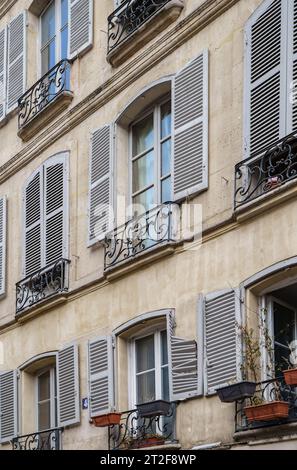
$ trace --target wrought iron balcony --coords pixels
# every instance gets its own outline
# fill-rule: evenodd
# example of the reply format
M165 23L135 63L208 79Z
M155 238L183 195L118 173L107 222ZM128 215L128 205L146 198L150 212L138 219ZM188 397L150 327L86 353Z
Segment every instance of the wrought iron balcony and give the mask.
M63 95L68 94L72 100L72 94L69 89L70 87L70 64L68 60L62 60L50 70L25 93L18 101L19 110L18 121L19 130L23 129L26 126L32 121L53 102Z
M169 202L161 205L152 210L132 219L108 234L105 238L105 253L104 266L105 270L111 269L120 264L134 258L135 256L164 244L176 243L178 239L179 215L179 205Z
M17 315L21 313L25 310L35 305L44 300L64 292L68 292L69 280L69 267L70 261L65 259L61 259L54 263L32 274L16 284L16 313Z
M118 46L155 15L167 4L173 0L125 0L108 18L108 53Z
M12 445L12 450L62 450L62 436L63 428L57 428L39 432L16 437L11 441Z
M265 381L258 382L255 395L251 398L235 403L235 432L245 431L253 429L275 426L297 421L297 392L296 387L285 384L283 377L280 377ZM249 421L246 416L245 408L254 405L266 404L272 402L279 402L277 401L287 402L289 407L288 417L271 418L261 421Z
M171 403L169 411L166 416L161 416L159 415L148 418L144 418L140 417L139 411L136 409L123 412L121 416L121 420L119 425L113 425L109 426L108 430L109 450L134 449L156 445L162 445L176 442L175 433L176 405L175 403Z
M240 207L281 186L297 177L297 134L295 133L282 139L259 154L251 157L237 164L235 168L235 190L234 205L235 209Z

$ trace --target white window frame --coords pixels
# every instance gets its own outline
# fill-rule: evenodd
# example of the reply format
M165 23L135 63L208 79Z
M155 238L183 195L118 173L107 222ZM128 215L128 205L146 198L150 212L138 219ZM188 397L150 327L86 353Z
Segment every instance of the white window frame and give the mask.
M38 407L39 403L38 396L38 387L39 377L49 371L50 373L50 418L51 424L49 429L53 429L57 427L57 416L58 412L57 401L57 384L56 365L53 365L38 371L35 377L35 403L36 415L35 413L36 421L35 419L36 427L36 432L43 432L47 430L40 431L39 424L39 411ZM56 389L56 394L54 393Z

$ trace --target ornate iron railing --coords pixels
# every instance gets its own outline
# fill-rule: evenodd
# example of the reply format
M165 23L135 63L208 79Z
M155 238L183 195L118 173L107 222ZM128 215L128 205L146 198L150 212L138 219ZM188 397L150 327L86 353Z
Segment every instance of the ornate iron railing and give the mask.
M65 259L60 259L55 263L36 272L16 284L16 315L44 300L60 293L68 291L69 279L69 268L70 261Z
M141 418L137 409L123 412L121 416L121 420L119 425L112 425L108 427L109 450L128 449L133 449L155 445L161 445L169 442L171 443L176 442L175 430L176 408L176 403L171 403L169 411L166 416L162 416L158 415L150 418Z
M68 60L62 60L48 72L38 81L19 99L18 104L19 108L18 123L19 129L21 129L29 123L55 99L64 92L69 91L70 85L70 64Z
M267 427L297 421L297 393L296 388L286 384L283 377L276 378L261 382L257 384L255 395L251 398L242 400L235 403L235 432L250 430L251 429ZM273 420L249 422L246 416L245 408L254 405L259 405L275 401L283 401L289 403L289 413L287 418L280 418Z
M13 450L62 450L62 436L63 428L56 428L48 430L25 435L14 438L11 440Z
M234 203L235 209L281 186L291 180L297 178L297 133L288 136L282 139L258 155L255 155L237 164L235 168L235 192Z
M112 268L123 262L133 258L137 255L162 244L174 243L178 240L179 234L179 205L169 202L148 211L140 216L136 217L109 233L105 238L105 255L104 264L105 270Z
M138 29L168 3L173 0L125 0L108 18L108 52L110 52Z

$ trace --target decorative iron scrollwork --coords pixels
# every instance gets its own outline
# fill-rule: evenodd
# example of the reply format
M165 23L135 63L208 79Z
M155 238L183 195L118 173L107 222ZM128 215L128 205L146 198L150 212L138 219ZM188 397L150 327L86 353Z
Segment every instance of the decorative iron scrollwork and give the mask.
M63 428L57 428L25 435L14 438L11 440L13 450L61 450L62 446L61 440Z

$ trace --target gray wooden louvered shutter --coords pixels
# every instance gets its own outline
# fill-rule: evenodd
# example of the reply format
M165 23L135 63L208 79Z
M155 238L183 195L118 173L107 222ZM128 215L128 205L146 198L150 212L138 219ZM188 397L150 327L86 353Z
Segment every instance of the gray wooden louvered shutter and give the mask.
M70 0L70 10L69 45L68 58L71 60L75 59L77 56L81 55L85 52L92 46L93 40L93 0Z
M24 246L25 250L24 257L24 271L23 275L27 276L39 270L42 266L42 218L43 202L42 197L43 193L42 188L42 170L40 169L36 172L35 172L25 186L23 199L24 211Z
M195 340L188 340L174 336L175 325L174 314L171 312L167 314L167 329L168 349L169 371L169 392L171 401L185 400L199 394L197 350L197 344Z
M0 442L5 443L9 442L13 437L16 437L18 430L18 386L17 371L9 371L0 373Z
M44 191L45 195L44 214L44 235L45 253L43 262L45 266L49 265L68 255L67 233L68 206L67 195L67 159L63 153L47 161L44 165Z
M205 393L210 394L215 393L216 389L229 383L229 382L240 378L240 372L241 350L240 337L236 323L240 324L240 307L239 292L234 290L228 290L210 294L205 297L204 308L204 312L205 372Z
M257 153L274 144L282 137L286 135L286 124L285 105L287 101L286 96L286 81L284 75L286 71L286 45L283 39L287 31L282 29L282 24L286 24L284 3L280 0L265 1L259 8L247 24L245 35L246 39L246 84L245 139L246 156Z
M293 18L293 20L288 22L288 58L289 62L287 67L288 74L287 85L289 91L287 95L288 107L288 129L287 133L289 134L297 131L297 0L290 0L287 2L288 10L288 18Z
M8 27L8 45L7 88L7 100L6 102L7 112L10 112L18 106L18 99L22 96L25 91L26 81L26 12L23 12L11 21Z
M109 336L105 337L100 337L90 341L88 345L88 366L89 388L90 412L90 416L93 417L107 413L114 410L114 368L113 349L112 338Z
M173 94L174 147L173 170L173 189L174 199L178 200L197 193L202 190L208 188L208 51L205 51L178 73L174 79Z
M0 31L0 122L4 119L6 112L5 106L6 98L6 66L7 54L6 56L7 50L7 29L5 28Z
M7 227L6 229L7 217L7 205L5 197L1 197L0 200L0 295L3 295L5 293L6 265L6 233Z
M113 217L113 193L112 160L113 156L112 133L112 125L106 125L92 133L91 141L89 179L89 216L88 241L89 245L93 244L104 239L105 233L112 229Z
M66 347L58 352L57 359L57 384L58 418L58 426L68 426L76 424L80 422L80 407L79 384L78 346L74 344Z

